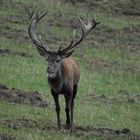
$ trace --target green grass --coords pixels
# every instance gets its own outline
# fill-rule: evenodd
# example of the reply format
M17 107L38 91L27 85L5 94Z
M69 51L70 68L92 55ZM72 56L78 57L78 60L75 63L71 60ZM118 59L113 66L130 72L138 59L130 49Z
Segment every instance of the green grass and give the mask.
M103 22L98 29L102 32L96 35L95 38L89 38L74 52L74 57L80 65L81 75L77 97L75 100L74 121L76 126L83 126L81 127L92 126L98 128L104 127L121 130L126 127L136 134L140 134L139 118L140 106L139 102L131 103L127 101L121 103L117 101L108 101L104 102L96 100L86 100L90 94L109 96L121 98L125 95L127 99L129 95L131 98L135 95L140 95L140 78L139 73L140 67L139 50L133 52L127 48L133 46L126 46L128 40L127 39L123 45L120 40L116 41L114 37L109 40L107 45L100 41L100 36L107 36L102 30L110 29L117 33L123 32L125 28L132 29L139 26L139 17L114 16L97 8L93 11L83 9L79 7L74 7L70 4L65 5L60 2L45 0L38 0L37 2L28 0L23 1L13 0L10 5L8 0L6 0L3 6L0 6L0 16L4 19L0 24L1 29L0 36L0 49L8 49L14 52L24 52L33 57L24 57L17 55L10 54L0 55L0 83L12 88L16 88L26 90L36 90L41 92L43 98L49 102L49 108L41 108L33 106L13 104L5 101L0 101L0 120L5 120L7 119L14 120L22 118L30 118L39 121L42 126L50 124L49 125L56 128L56 116L54 106L54 102L49 89L46 76L46 69L47 63L37 52L30 40L24 39L25 34L27 37L28 17L23 7L35 7L36 5L41 9L46 9L49 11L48 16L40 24L37 31L42 34L43 38L51 39L55 42L50 45L55 47L53 48L57 49L63 36L65 42L67 42L72 34L73 28L68 24L72 21L76 23L77 16L87 17L87 12L90 18L94 15L97 20ZM83 135L89 137L84 137L78 133L80 132L71 133L63 128L60 132L52 131L44 131L38 127L34 128L22 127L24 128L14 129L0 124L0 133L10 135L16 137L16 139L37 140L53 139L58 140L65 139L63 140L93 139L98 139L96 140L106 139L103 135L89 132ZM65 124L65 114L64 110L65 106L63 97L61 95L61 113L62 123ZM107 63L107 66L95 63L96 60ZM101 46L92 48L97 39ZM136 47L139 42L134 40L134 47ZM6 32L10 37L9 39L3 32ZM59 16L60 13L64 15L60 19ZM136 33L132 33L135 40ZM65 26L58 26L57 23L64 25ZM11 18L13 15L13 20L6 20ZM11 21L13 21L20 21L17 23ZM8 11L4 8L8 7ZM94 36L94 32L90 35ZM58 40L54 40L56 36ZM112 44L108 44L112 41ZM79 32L77 34L79 37Z

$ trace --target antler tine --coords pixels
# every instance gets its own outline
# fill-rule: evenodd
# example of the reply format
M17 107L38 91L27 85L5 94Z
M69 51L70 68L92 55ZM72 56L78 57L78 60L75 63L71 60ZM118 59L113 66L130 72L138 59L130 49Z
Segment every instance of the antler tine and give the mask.
M75 33L76 31L74 29L73 34L72 40L71 40L69 45L67 46L70 47L73 45L74 41ZM62 48L62 44L61 44L59 49L58 52L60 54L64 53L62 52L66 50L64 49L65 50L61 50Z
M78 19L83 30L84 21L83 23L83 21L80 16L79 18L78 16Z
M29 18L30 21L33 16L36 8L35 7L32 11L31 13L30 10L27 11Z
M92 19L94 20L89 21L86 23L79 17L78 19L80 23L81 29L82 34L80 38L74 43L75 31L74 31L72 40L68 46L68 47L60 51L62 52L59 53L63 54L71 50L72 49L84 40L85 37L86 39L86 37L96 26L97 25L101 23L102 22L96 22L94 18Z
M84 33L84 24L85 24L83 20L82 21L81 17L78 17L79 22L81 27L82 33L83 35Z
M61 44L57 52L59 53L61 51L63 44L63 37L61 43Z
M96 19L95 21L94 16L92 20L88 20L87 23L84 23L84 21L80 20L81 21L83 25L83 29L85 36L86 37L97 25L101 23L102 22L96 22Z
M47 11L43 12L43 10L40 14L40 16L37 10L36 17L37 23L49 12Z
M93 17L92 21L96 24L96 25L102 23L100 22L96 22L95 18Z
M45 46L45 45L42 40L41 37L41 35L39 35L39 41L41 42L42 46L46 47Z
M44 13L42 10L40 17L41 20L48 12L47 9Z
M74 29L73 34L73 36L71 41L68 47L71 47L73 45L74 41L75 33L76 31Z

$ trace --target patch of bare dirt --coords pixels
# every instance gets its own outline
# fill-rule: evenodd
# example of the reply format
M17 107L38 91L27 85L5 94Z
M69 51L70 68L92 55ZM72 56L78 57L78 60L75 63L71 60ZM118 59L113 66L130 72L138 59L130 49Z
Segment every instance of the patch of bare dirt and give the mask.
M0 124L3 125L7 126L11 128L16 129L25 127L34 128L32 127L37 127L38 124L36 120L23 118L22 119L10 120L0 120Z
M121 91L121 90L118 92L122 92L124 93L116 96L115 95L113 96L100 95L92 94L92 93L85 97L85 101L92 101L90 100L94 101L105 102L120 103L128 102L129 103L140 103L140 95L139 94L135 94L134 95L132 94L128 94L130 93L125 94L126 91Z
M76 2L77 7L78 5L82 8L93 10L96 10L96 8L101 10L102 11L111 13L115 15L119 15L122 14L126 16L126 15L129 16L140 16L140 7L139 0L129 0L125 1L117 0L119 1L105 0L93 0L95 1L91 0L75 0Z
M90 66L88 68L92 70L103 71L104 71L109 68L107 67L110 67L110 63L102 59L97 59L93 60L90 60L88 64Z
M138 140L140 137L140 136L133 133L130 129L126 128L125 128L121 130L116 130L109 128L97 128L90 126L75 126L70 130L66 131L66 130L62 128L62 129L58 132L63 134L65 133L69 133L70 135L74 135L78 137L87 138L95 137L93 136L96 135L104 138L105 140L114 138L118 140L124 140L125 137L125 139ZM20 118L22 119L10 120L0 120L0 125L2 125L15 129L19 129L24 127L31 128L37 128L41 130L46 132L51 131L52 133L56 133L57 130L53 123L50 121L47 123L40 120L37 120L25 118Z
M92 71L105 72L103 73L108 72L106 73L111 72L112 74L112 68L115 71L123 73L127 71L128 72L130 72L138 74L140 73L140 66L139 66L135 64L128 64L126 65L121 62L117 61L110 62L106 60L102 59L91 59L89 60L88 56L84 55L86 56L82 55L84 56L81 55L81 57L83 57L87 63L85 64L87 64L86 67L87 68ZM122 58L123 57L130 59L132 58L128 56L130 55L128 54L124 56L124 54L122 54Z
M26 43L27 42L28 44L29 40L28 36L26 32L27 31L21 30L11 29L11 28L7 26L5 27L4 28L2 24L2 27L0 24L1 29L2 28L4 29L0 30L0 36L4 37L8 39L21 42Z
M50 120L46 122L41 121L43 120L38 120L30 118L20 118L18 119L8 119L10 120L6 119L8 120L1 119L0 121L0 125L2 125L15 129L26 128L24 127L31 128L39 128L41 130L48 131L48 130L52 131L56 131L57 129L54 124L53 124L51 120Z
M10 136L11 135L4 134L0 134L0 140L15 140L15 138Z
M13 88L11 89L4 85L1 85L0 83L0 100L6 100L13 103L24 104L33 105L41 107L45 107L47 106L47 102L42 98L40 93L36 91L31 91L29 92Z
M137 25L132 28L125 28L120 30L116 30L105 26L101 24L101 25L98 26L94 32L95 32L96 38L96 42L92 40L95 40L95 36L89 36L91 37L87 38L87 42L91 45L89 46L98 47L103 47L122 46L126 46L125 50L126 49L128 45L130 48L130 50L137 52L137 50L140 50L139 47L140 30L139 29L140 25ZM1 28L0 32L0 36L13 40L19 41L23 43L29 43L30 41L26 30L28 22L27 13L26 13L30 8L27 6L26 12L24 13L24 17L23 15L21 19L19 15L17 15L12 18L11 18L10 14L8 17L2 17L2 20L0 20L0 28ZM77 19L74 19L75 17L76 16L71 13L67 13L67 15L65 15L61 13L55 13L55 14L50 16L54 17L48 21L47 24L49 24L50 27L54 26L61 27L63 31L64 27L65 28L73 30L73 28L77 29L77 27L79 31L79 25ZM50 31L50 33L46 32L46 34L49 34L46 41L47 41L51 44L56 44L62 40L61 37L56 37L54 33L52 36ZM16 29L9 26L9 23L21 25L23 26L24 25L25 27L20 29ZM99 1L95 2L92 2L98 4L103 2L104 3L103 1ZM65 39L64 37L64 40L66 40L69 42L67 38ZM22 2L20 6L23 5ZM107 4L109 2L108 0ZM96 7L95 4L94 7ZM41 35L44 36L46 35Z
M91 36L88 38L87 38L90 44L97 48L101 47L112 48L118 46L123 46L123 48L124 49L126 50L128 47L128 45L131 50L130 46L134 48L132 50L136 52L139 51L140 51L140 48L138 47L140 42L139 43L140 33L140 25L135 25L134 27L130 28L124 28L120 30L109 28L111 27L104 26L101 24L94 32L96 33L94 33L96 36L96 42L93 42L94 39L95 41L95 36ZM122 49L122 47L120 48L121 49Z
M28 54L24 52L16 52L12 51L9 49L4 49L0 48L0 54L3 55L16 55L24 57L33 57L33 56Z
M116 130L109 128L97 128L90 126L85 127L79 126L77 128L76 126L73 130L72 128L72 132L76 132L76 134L85 138L89 138L95 135L100 136L104 139L103 140L115 139L120 140L124 140L126 138L136 140L139 138L140 138L140 136L139 135L135 135L133 132L132 133L130 129L125 128L121 130Z
M15 28L14 29L14 25L11 24L16 24L23 24L19 22L21 21L22 22L20 17L14 17L11 21L11 16L13 17L13 15L9 16L11 15L7 16L9 17L1 17L0 24L0 28L1 28L0 32L0 36L4 37L11 40L24 42L24 43L29 41L28 36L25 29L21 29ZM13 28L10 26L11 25L13 26L13 27Z

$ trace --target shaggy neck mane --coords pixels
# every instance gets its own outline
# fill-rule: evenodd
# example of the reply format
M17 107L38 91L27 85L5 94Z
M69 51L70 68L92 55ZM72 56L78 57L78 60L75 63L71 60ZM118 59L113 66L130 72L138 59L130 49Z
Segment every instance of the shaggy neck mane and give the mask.
M56 77L52 78L49 78L48 76L48 81L52 89L56 91L60 91L63 85L63 79L64 67L63 60L61 66L57 72L57 73Z

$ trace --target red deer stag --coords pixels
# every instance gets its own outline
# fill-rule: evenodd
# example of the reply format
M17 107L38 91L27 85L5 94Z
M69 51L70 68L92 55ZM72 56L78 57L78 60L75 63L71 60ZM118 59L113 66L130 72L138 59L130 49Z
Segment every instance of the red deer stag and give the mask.
M62 44L57 52L54 52L49 50L47 45L42 41L41 36L36 34L36 28L37 24L47 13L47 11L40 13L33 11L30 15L30 20L28 28L28 32L29 36L34 44L36 45L36 48L41 56L42 56L48 61L47 72L48 83L49 83L51 89L51 93L54 99L56 108L57 119L58 129L62 128L61 127L60 116L60 112L59 97L58 99L59 94L63 94L65 98L66 108L65 107L66 117L66 125L68 129L72 127L73 121L73 115L74 99L76 95L77 91L77 88L80 76L80 72L79 67L75 61L75 60L70 57L74 51L73 49L80 43L84 40L83 39L101 22L96 22L94 19L90 21L86 22L85 22L79 18L79 20L81 27L82 34L80 38L76 41L74 41L75 34L75 30L74 29L73 36L73 37L68 47L62 49Z

